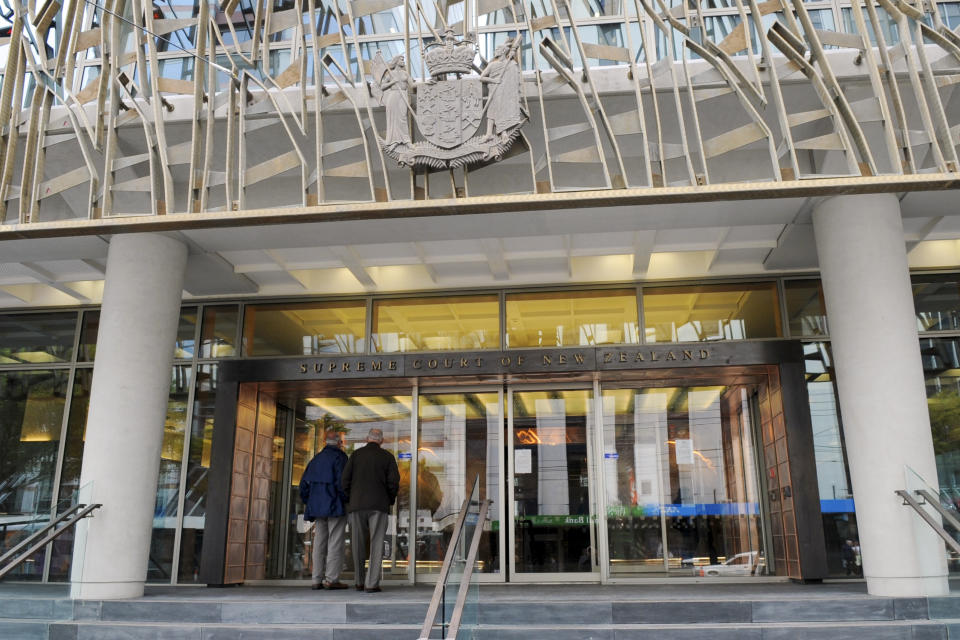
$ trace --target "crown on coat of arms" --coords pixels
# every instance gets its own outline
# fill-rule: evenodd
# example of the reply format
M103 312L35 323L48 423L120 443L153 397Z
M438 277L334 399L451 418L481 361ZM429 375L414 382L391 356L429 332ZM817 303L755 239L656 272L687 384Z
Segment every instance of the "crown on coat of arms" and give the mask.
M471 72L476 52L476 43L472 35L465 36L463 40L458 41L453 29L447 29L444 33L442 43L438 42L433 43L431 48L424 54L424 59L431 76L438 76L449 73L465 74Z

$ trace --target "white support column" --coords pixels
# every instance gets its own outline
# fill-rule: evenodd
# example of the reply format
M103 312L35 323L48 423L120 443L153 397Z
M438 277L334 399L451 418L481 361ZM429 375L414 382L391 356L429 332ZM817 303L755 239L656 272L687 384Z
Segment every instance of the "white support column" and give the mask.
M936 484L937 476L899 202L893 194L835 196L819 203L812 214L830 333L848 458L852 479L864 573L870 594L885 596L923 596L944 594L948 592L944 543L893 491L907 488L906 465L916 471L929 483Z
M143 594L152 529L160 455L187 253L185 245L167 236L147 233L114 236L110 243L83 455L80 500L104 504L94 517L80 522L74 546L71 597L89 599L135 598Z

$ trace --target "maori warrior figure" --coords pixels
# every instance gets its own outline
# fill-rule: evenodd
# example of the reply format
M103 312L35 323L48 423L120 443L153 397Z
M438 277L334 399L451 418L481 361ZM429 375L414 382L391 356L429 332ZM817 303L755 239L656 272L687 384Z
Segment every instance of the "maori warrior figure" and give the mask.
M522 113L521 72L516 59L516 53L520 46L521 41L518 36L507 40L503 45L496 48L494 57L487 65L481 74L480 81L490 85L486 108L487 128L484 140L493 140L495 134L502 134L522 124L526 119Z
M389 63L385 63L379 50L373 62L376 85L381 94L380 103L385 107L386 115L386 132L383 141L384 148L392 149L398 145L411 143L411 138L407 114L410 109L408 95L413 82L406 70L404 56L400 55L393 58Z

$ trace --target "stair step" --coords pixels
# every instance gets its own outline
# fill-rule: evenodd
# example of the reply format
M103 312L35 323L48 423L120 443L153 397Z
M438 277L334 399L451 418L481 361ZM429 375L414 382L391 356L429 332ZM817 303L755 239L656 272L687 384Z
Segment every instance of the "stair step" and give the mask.
M910 598L855 597L835 599L692 600L574 601L505 601L501 599L486 600L481 592L480 623L487 624L578 624L587 619L597 624L653 624L823 622L960 619L960 597ZM324 595L315 598L238 600L148 598L116 601L73 601L65 599L0 598L0 619L88 620L153 622L263 624L415 624L422 621L428 606L424 601L369 597L362 599Z
M479 640L526 640L547 638L554 640L935 640L960 637L960 621L900 621L880 623L819 623L644 625L640 624L598 625L585 620L576 625L484 625L476 628L473 636ZM5 621L0 624L0 636L7 640L182 640L352 640L415 639L421 625L392 625L326 624L322 625L214 624L103 622L69 622Z
M48 630L49 622L44 620L26 619L4 619L0 621L0 638L7 640L48 640Z
M374 624L370 625L352 624L285 624L281 625L261 624L202 624L110 622L97 621L77 622L58 621L49 623L49 636L37 636L51 640L309 640L357 640L416 639L422 624Z

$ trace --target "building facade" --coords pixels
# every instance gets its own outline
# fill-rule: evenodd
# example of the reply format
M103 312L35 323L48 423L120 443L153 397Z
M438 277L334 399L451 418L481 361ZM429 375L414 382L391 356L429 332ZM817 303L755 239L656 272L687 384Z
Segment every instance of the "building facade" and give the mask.
M76 501L103 503L101 511L20 568L21 579L70 581L76 598L135 597L146 581L215 584L302 578L309 572L308 541L297 530L296 483L327 429L341 431L351 449L376 425L401 466L402 488L390 520L386 576L405 582L430 581L439 569L456 513L473 488L492 504L480 553L483 580L608 582L654 579L817 579L862 575L878 596L945 593L950 562L939 539L893 492L930 485L952 496L957 482L960 309L960 220L955 203L957 156L960 4L852 1L715 3L365 0L195 3L27 4L1 1L0 78L0 519L46 521Z

